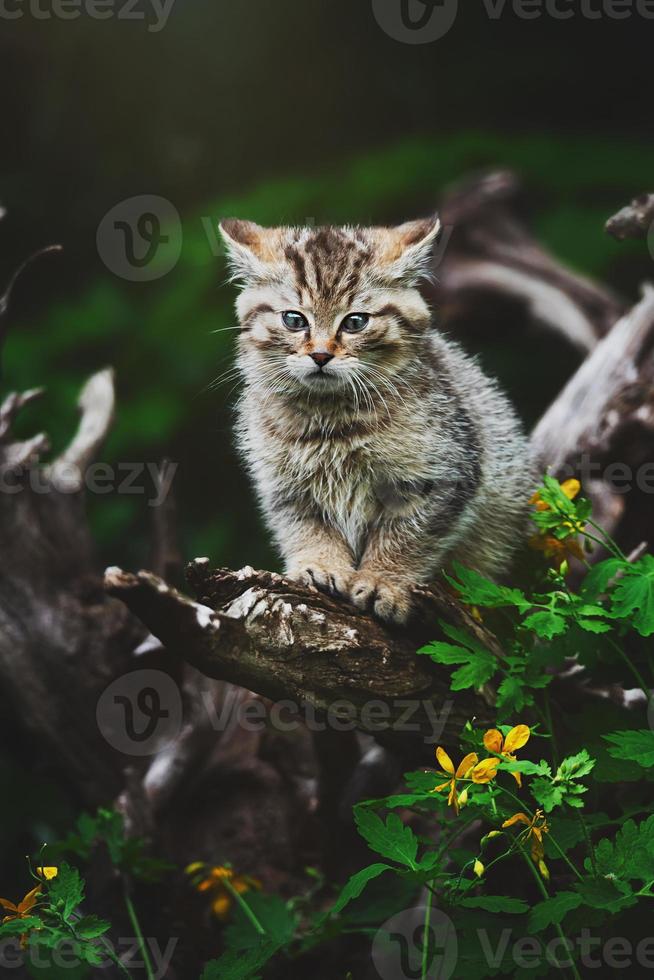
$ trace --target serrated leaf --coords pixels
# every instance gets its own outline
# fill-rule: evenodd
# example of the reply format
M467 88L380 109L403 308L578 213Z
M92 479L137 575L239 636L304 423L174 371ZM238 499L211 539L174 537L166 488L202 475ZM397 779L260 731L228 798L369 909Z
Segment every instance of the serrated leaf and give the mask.
M557 772L555 779L558 781L567 781L580 778L591 773L596 761L590 758L588 751L584 749L575 755L565 758L559 766Z
M613 840L602 838L595 847L595 863L599 875L608 875L624 879L625 881L636 880L647 882L654 880L654 814L637 825L632 819L628 819L617 832ZM585 866L588 871L593 870L590 860L586 859Z
M564 795L564 788L553 783L549 779L541 778L533 780L530 784L530 788L534 797L546 813L550 813L554 808L562 804Z
M521 612L527 612L531 607L531 603L520 589L500 585L486 578L479 573L454 561L453 566L456 575L456 579L447 575L445 577L458 592L465 604L480 606L486 608L516 607Z
M525 688L524 680L513 676L508 676L503 679L499 685L497 693L497 709L505 715L522 711L525 706L531 703L532 699L528 689Z
M102 919L95 915L89 915L81 918L74 923L75 932L80 938L87 939L92 939L97 938L105 933L110 929L111 925L107 920Z
M561 923L568 912L582 905L582 897L572 892L561 892L539 903L533 907L528 921L529 932L541 932L550 926Z
M418 845L418 840L410 827L405 826L397 814L392 813L388 815L385 822L373 811L357 805L354 809L355 821L360 834L364 837L371 849L384 856L415 870Z
M603 909L616 913L622 909L636 903L636 899L633 896L631 888L624 882L605 877L589 877L580 882L576 882L574 888L585 904L593 908Z
M654 730L639 730L637 731L623 731L601 736L605 741L612 743L608 749L609 754L616 759L634 761L644 768L654 767Z
M5 937L21 935L33 929L37 929L43 927L43 922L41 918L37 916L31 916L21 919L16 919L0 925L0 938Z
M617 584L612 593L612 611L617 617L628 620L641 635L646 637L654 634L654 556L646 555L637 562L626 567L622 578Z
M360 896L368 883L387 871L393 871L397 870L387 864L377 863L363 869L352 876L346 884L328 914L335 915L339 913L346 907L348 903Z
M611 631L611 626L607 623L593 619L579 618L576 622L580 628L586 631L598 635Z
M536 633L539 637L550 640L559 635L564 634L568 626L568 622L565 617L551 610L542 610L532 614L525 619L522 624L524 627Z
M583 595L594 598L606 592L610 583L621 570L628 564L622 560L617 558L609 558L593 566L583 581L581 589Z
M59 867L57 876L49 883L48 895L52 905L63 902L62 915L68 920L77 907L81 904L84 896L84 883L77 869L70 866L64 862Z
M477 654L471 662L461 667L453 673L450 686L452 692L463 690L473 687L477 688L481 687L491 679L498 669L498 662L491 654L487 654L485 658Z

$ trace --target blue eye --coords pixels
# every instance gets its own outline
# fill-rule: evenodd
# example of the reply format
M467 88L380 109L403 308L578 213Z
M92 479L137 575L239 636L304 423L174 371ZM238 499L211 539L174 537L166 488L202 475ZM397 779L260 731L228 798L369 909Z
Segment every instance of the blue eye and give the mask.
M305 331L308 329L309 325L307 318L301 313L294 311L287 311L282 313L282 320L287 329L294 331Z
M370 317L368 314L360 313L352 313L345 317L341 324L341 329L346 332L351 333L356 333L360 332L366 328L370 321Z

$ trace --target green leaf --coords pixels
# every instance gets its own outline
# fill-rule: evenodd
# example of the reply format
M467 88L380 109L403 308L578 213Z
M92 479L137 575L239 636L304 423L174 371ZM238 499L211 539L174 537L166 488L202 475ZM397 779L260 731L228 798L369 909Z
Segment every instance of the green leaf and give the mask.
M533 780L530 784L532 794L536 800L542 807L546 813L550 813L554 808L562 804L564 796L564 787L555 785L550 779L541 778Z
M478 645L474 650L439 641L435 641L418 650L419 654L428 655L437 663L449 665L458 664L464 665L452 674L451 691L457 691L472 687L481 687L493 676L498 667L497 659L486 649Z
M265 939L244 950L229 950L217 960L209 961L205 966L199 980L250 980L257 975L259 970L278 952L279 947L275 942Z
M418 845L418 840L412 830L404 824L395 813L388 814L385 824L379 816L369 809L357 805L354 809L354 815L358 830L373 850L385 857L396 861L416 871L416 860Z
M499 769L510 772L517 772L531 776L551 776L551 769L549 765L545 760L541 760L538 764L525 760L520 761L501 761Z
M613 614L620 618L629 620L633 626L641 635L646 637L654 634L654 556L646 555L637 562L626 567L622 578L617 584L612 593L613 602L612 607Z
M635 880L646 882L654 881L654 814L638 825L631 819L627 820L618 831L613 841L606 838L601 839L595 848L595 858L598 874L620 878L626 881ZM593 870L590 860L586 858L585 865L587 871Z
M480 688L492 678L498 667L497 661L491 654L487 654L486 658L482 658L477 654L469 664L461 667L453 673L450 686L452 692L463 690L471 687Z
M64 917L67 921L84 898L84 883L77 869L70 866L64 862L59 867L57 876L49 883L48 894L51 904L55 906L61 903L61 910Z
M504 678L499 685L497 695L497 709L504 716L521 711L524 707L532 702L532 697L523 677L510 676Z
M590 758L588 751L584 749L576 755L565 758L558 768L555 781L567 781L580 778L590 773L595 765L595 760Z
M607 877L589 877L573 885L585 904L593 908L604 909L616 913L623 908L633 905L638 901L634 898L631 888L626 883Z
M534 613L526 618L522 624L524 627L536 633L539 637L550 640L559 635L564 634L568 626L568 622L566 618L552 610L543 610Z
M37 916L30 916L25 918L13 920L0 925L0 938L11 936L21 935L33 929L41 928L44 925L42 919Z
M352 876L344 887L328 914L335 915L339 913L346 907L348 903L360 896L368 883L382 874L387 871L393 871L397 870L387 864L378 863L370 866L358 872Z
M480 896L478 897L468 897L463 899L460 903L461 906L474 909L481 909L493 913L521 914L529 911L529 905L522 900L503 896Z
M92 939L97 938L107 932L111 926L110 922L102 919L95 915L89 915L81 918L74 923L75 932L80 938L87 939Z
M487 608L497 608L513 606L523 613L528 611L532 604L521 590L500 585L486 578L477 572L454 561L453 566L456 575L456 579L445 574L447 581L459 592L462 599L466 604L479 606Z
M249 891L246 901L268 936L281 947L291 942L294 937L297 923L296 916L280 896L256 891ZM244 949L259 941L260 937L250 920L239 906L234 906L234 922L225 930L225 941L229 948Z
M627 562L617 558L610 558L595 565L586 576L582 584L582 594L591 598L596 598L607 591L609 583L613 580L618 572L629 566Z
M608 749L609 754L616 759L634 761L644 768L654 767L654 730L640 730L638 731L621 731L602 736L605 741L613 743Z
M582 904L582 897L572 892L561 892L541 902L534 906L528 920L528 927L530 931L537 932L543 931L551 925L559 924L569 912Z

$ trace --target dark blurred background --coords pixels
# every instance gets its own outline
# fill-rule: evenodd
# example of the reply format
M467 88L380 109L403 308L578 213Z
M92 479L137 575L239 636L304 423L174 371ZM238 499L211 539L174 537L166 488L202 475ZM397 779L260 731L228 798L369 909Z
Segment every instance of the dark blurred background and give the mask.
M233 294L212 238L218 217L233 214L267 222L390 221L433 209L445 185L472 170L498 165L513 167L524 177L532 220L541 239L572 265L632 291L651 263L643 247L636 256L602 235L602 220L650 183L654 167L651 103L647 96L654 22L641 17L588 19L574 2L572 19L521 19L508 4L494 20L482 3L465 0L449 33L430 44L404 44L385 34L374 14L371 0L317 2L176 0L163 27L145 0L133 8L144 20L57 19L46 0L38 0L50 19L36 19L26 1L6 0L5 10L21 9L22 18L0 21L0 84L2 111L0 200L9 213L0 227L2 278L29 252L52 241L64 244L64 254L41 260L18 284L11 308L11 335L2 359L4 388L48 386L47 400L22 419L25 432L44 424L59 448L75 426L75 396L86 375L108 363L116 367L120 414L105 455L108 462L156 462L165 454L180 464L176 481L185 554L208 554L216 563L274 563L232 448L229 407L235 395L232 381L213 390L210 383L229 367L234 341L231 326ZM129 282L106 267L99 254L95 236L103 215L122 201L140 195L164 196L180 214L182 257L169 273L152 281ZM147 560L147 495L108 494L89 501L103 561L130 565ZM572 353L556 349L551 383L521 382L529 351L502 353L488 336L485 354L531 423L570 368L559 361Z

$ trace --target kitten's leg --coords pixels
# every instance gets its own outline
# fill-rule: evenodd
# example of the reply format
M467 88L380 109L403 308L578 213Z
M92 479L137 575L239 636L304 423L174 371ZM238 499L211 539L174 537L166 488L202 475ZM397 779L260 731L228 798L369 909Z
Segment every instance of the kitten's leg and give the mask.
M287 511L281 518L275 530L285 562L285 571L287 576L305 585L312 585L334 594L347 595L354 570L353 556L343 537L336 531L317 519Z
M419 521L409 518L398 518L373 529L369 536L364 554L350 586L350 597L354 604L363 609L372 609L379 618L400 624L406 622L411 608L411 590L414 585L428 581L434 568L438 566L438 544L425 530L421 530Z

